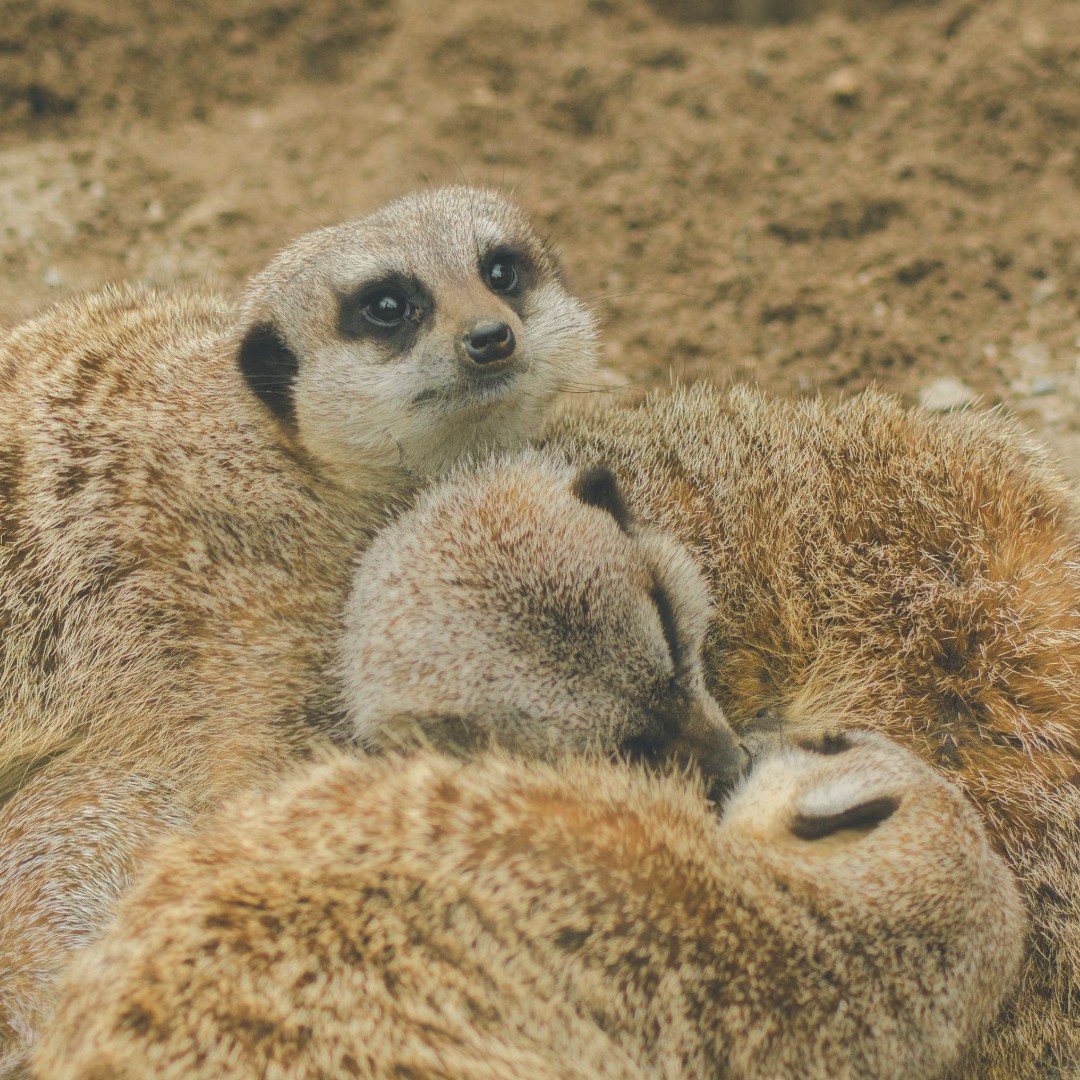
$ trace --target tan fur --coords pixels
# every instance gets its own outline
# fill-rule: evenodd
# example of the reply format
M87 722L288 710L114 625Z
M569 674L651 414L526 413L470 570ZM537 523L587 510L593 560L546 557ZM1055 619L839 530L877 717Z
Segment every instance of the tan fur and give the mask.
M118 788L93 776L141 775L171 807L160 820L185 819L217 805L226 794L271 775L335 724L331 652L353 554L388 513L425 478L445 471L458 457L516 444L537 429L545 404L589 369L593 350L593 321L562 286L554 257L518 211L494 194L453 187L406 197L364 219L303 237L252 280L238 311L218 296L112 288L59 306L0 335L0 636L0 851L36 854L0 859L0 1067L15 1030L28 1037L69 944L93 932L104 908L60 900L50 882L78 879L49 833L56 807L46 808L36 835L27 811L51 792L70 809L69 843L83 832L103 882L123 881L137 841L100 832L107 813L137 817L144 809L142 787ZM513 349L480 365L467 353L469 334L486 321L513 331ZM367 318L387 289L408 300L407 318L388 328ZM491 286L492 259L520 270L517 289L498 292Z
M728 394L700 387L652 400L640 408L564 421L547 440L577 461L601 460L613 467L641 520L663 527L690 546L706 570L714 608L703 654L710 688L744 738L773 726L795 735L867 725L911 746L970 796L1019 879L1032 915L1033 933L1020 996L962 1074L974 1080L1080 1075L1080 600L1080 542L1075 505L1058 474L998 416L975 414L942 417L904 411L895 401L872 393L835 406L820 401L781 403L742 389Z
M125 903L115 928L73 965L60 1007L33 1061L33 1076L61 1080L96 1077L295 1078L324 1076L477 1078L604 1077L857 1078L916 1080L940 1075L997 1009L1022 957L1023 913L1015 885L962 796L911 754L871 734L829 754L792 749L767 760L738 790L720 816L683 779L577 760L556 769L490 756L468 765L427 754L407 760L336 760L299 777L280 795L245 802L203 834L168 845Z

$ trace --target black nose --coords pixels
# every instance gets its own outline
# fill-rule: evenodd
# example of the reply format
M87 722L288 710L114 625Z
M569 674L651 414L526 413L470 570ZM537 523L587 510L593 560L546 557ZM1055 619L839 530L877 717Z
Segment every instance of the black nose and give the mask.
M470 358L478 364L484 364L506 359L513 353L515 346L515 338L512 330L507 324L493 321L485 321L476 324L466 333L463 340L465 349Z

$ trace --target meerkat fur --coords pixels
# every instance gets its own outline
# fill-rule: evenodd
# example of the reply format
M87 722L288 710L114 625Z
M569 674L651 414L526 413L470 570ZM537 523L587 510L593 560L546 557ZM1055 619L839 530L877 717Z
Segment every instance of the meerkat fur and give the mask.
M652 398L640 407L560 420L544 439L574 461L607 461L639 519L683 540L705 571L713 607L702 660L709 687L746 743L775 729L790 737L814 737L845 728L872 727L914 748L970 797L1020 882L1033 924L1020 994L961 1074L971 1080L999 1080L1080 1074L1080 866L1080 532L1073 493L1043 455L998 414L933 415L910 409L874 391L838 404L817 400L783 403L746 388L723 392L701 385Z
M709 616L706 585L686 550L660 533L635 525L610 472L600 467L572 469L550 456L529 453L490 464L481 474L470 470L425 493L416 505L383 532L360 558L346 609L341 655L342 712L353 737L372 750L399 747L415 734L436 747L473 749L491 742L540 759L576 752L620 753L653 761L694 761L712 784L725 791L749 760L705 685L700 651Z
M942 1075L997 1011L1021 963L1024 917L1016 885L962 794L911 753L871 733L821 751L793 747L767 759L742 783L720 813L681 775L571 757L554 766L488 754L468 762L423 752L408 759L339 757L299 776L271 798L250 798L199 834L166 844L104 938L76 960L30 1072L40 1080L110 1077L260 1078L437 1076L447 1078L601 1077L918 1080Z

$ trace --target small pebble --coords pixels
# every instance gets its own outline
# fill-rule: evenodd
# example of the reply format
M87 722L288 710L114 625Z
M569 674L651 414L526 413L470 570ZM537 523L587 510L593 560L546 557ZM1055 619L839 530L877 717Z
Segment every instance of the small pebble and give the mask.
M1057 285L1053 278L1047 278L1040 281L1033 287L1032 294L1032 304L1041 304L1054 295L1057 290Z
M853 68L845 67L833 72L826 80L825 87L829 95L836 101L843 104L853 104L858 98L861 91L861 84L857 73Z
M1031 343L1017 346L1012 349L1013 356L1027 369L1038 368L1044 368L1049 360L1049 351L1046 346L1038 342Z

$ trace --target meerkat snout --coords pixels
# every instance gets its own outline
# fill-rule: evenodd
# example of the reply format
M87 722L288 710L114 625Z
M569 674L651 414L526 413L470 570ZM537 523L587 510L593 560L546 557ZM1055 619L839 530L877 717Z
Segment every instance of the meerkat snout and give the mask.
M443 748L466 738L469 745L493 743L533 756L551 758L573 751L697 766L713 792L724 791L744 773L748 758L704 683L700 648L707 620L706 588L688 552L663 535L634 525L611 472L603 468L576 469L534 452L451 477L380 534L359 562L346 612L340 662L346 716L356 737L371 748L395 747L415 734Z
M578 387L595 365L595 325L587 309L566 290L554 250L537 236L522 213L496 193L455 186L404 196L365 218L308 234L286 249L248 285L237 346L237 361L247 384L299 446L331 478L348 488L393 486L404 478L442 475L465 455L517 446L538 433L548 405L560 391Z
M660 766L670 762L680 768L695 767L705 780L708 796L715 801L721 799L737 781L749 772L752 764L751 754L733 732L716 702L705 691L689 694L675 686L667 700L656 709L656 725L645 733L629 736L618 748L619 756L651 766Z
M470 328L463 337L464 350L471 361L488 369L510 358L513 354L515 346L515 337L511 328L504 322L480 321Z

